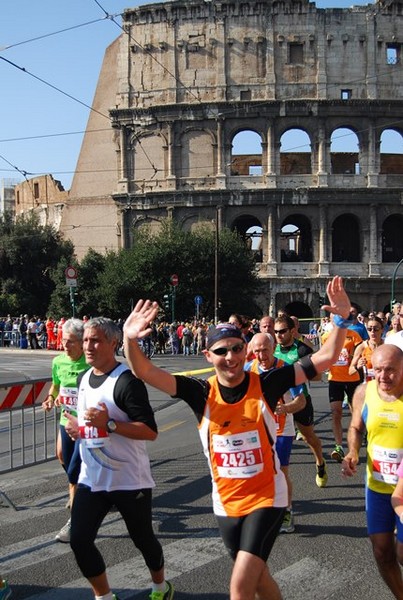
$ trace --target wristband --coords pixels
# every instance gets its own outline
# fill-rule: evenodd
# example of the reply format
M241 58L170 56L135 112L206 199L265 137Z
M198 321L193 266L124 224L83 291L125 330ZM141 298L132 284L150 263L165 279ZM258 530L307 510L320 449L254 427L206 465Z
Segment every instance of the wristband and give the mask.
M337 314L333 314L333 322L335 326L342 329L346 329L350 327L352 323L352 320L351 315L346 319Z
M302 357L299 362L302 368L307 379L313 379L318 373L315 366L313 364L311 355L307 355L303 357Z
M55 399L53 395L52 394L48 394L46 398L47 401L48 398L52 398L52 401L55 401Z

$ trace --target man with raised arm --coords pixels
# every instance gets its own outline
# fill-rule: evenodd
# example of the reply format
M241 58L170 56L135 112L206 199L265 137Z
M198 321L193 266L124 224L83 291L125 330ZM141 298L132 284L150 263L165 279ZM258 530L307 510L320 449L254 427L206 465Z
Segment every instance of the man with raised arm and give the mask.
M260 374L243 371L247 347L240 330L229 323L222 323L208 331L205 352L206 360L214 366L215 374L206 381L191 377L175 376L151 363L140 350L137 340L149 334L149 324L158 314L157 302L140 300L125 323L124 329L126 356L135 374L149 384L173 397L183 399L192 409L197 419L202 444L211 472L213 506L222 538L234 562L230 585L230 600L281 600L281 593L266 564L282 522L287 504L287 486L275 451L276 427L274 412L279 398L291 387L301 384L329 367L338 355L343 344L350 311L350 302L340 277L336 277L326 286L330 304L323 309L336 314L335 327L326 345L314 355L306 357L292 365Z

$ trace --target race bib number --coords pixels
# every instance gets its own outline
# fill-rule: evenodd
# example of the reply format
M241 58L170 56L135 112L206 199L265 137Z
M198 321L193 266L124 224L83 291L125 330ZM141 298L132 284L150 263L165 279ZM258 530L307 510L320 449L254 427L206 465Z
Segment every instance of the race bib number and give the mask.
M214 457L219 477L228 478L241 479L253 477L263 471L263 465L261 445L259 435L257 430L253 431L230 435L214 435L212 440Z
M398 480L397 471L403 455L403 450L389 449L377 446L374 446L373 451L373 456L372 467L373 471L372 475L375 480L388 484L396 485Z
M58 396L60 404L67 410L77 410L78 394L78 388L73 388L61 387L59 391L59 396Z
M103 429L96 427L92 425L79 425L80 438L83 444L87 447L93 448L97 448L104 447L110 443L109 435L107 431Z

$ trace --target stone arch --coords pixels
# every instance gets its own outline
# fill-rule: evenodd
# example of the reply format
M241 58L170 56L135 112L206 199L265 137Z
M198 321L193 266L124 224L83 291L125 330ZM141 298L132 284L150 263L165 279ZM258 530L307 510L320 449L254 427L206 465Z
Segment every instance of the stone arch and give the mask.
M134 241L134 232L143 228L149 228L152 234L157 234L161 231L162 223L162 219L158 217L146 214L147 215L138 215L130 221L129 227L128 236L129 247L132 248Z
M332 262L361 262L361 232L359 222L356 216L352 214L343 214L334 219L332 226Z
M403 130L399 128L389 128L382 131L380 137L380 174L403 174Z
M310 262L313 260L312 239L312 233L311 222L305 215L299 214L290 214L282 221L280 237L280 248L281 262L292 262L303 261Z
M248 248L252 249L254 251L257 262L262 262L262 244L261 244L263 232L262 224L258 218L253 215L245 214L237 217L233 222L231 228L233 231L237 231L244 241Z
M215 171L215 158L214 147L216 143L216 139L213 133L207 129L203 129L194 127L191 127L184 130L180 138L180 172L177 172L178 177L190 177L194 178L209 177L213 176Z
M139 135L133 136L130 142L129 162L128 167L129 178L138 182L145 181L152 179L161 179L166 177L166 138L161 134L149 134L145 133Z
M402 234L403 228L403 216L400 214L392 214L385 219L382 225L382 262L391 263L399 262L403 257L403 238Z
M300 127L288 128L280 136L280 175L303 174L312 174L312 141L308 132L304 129Z
M310 306L304 302L299 300L289 302L284 308L288 314L292 316L296 316L298 319L311 318L314 316L312 310ZM301 329L304 331L302 328L302 322L301 325Z
M262 146L263 138L261 134L255 130L251 129L241 129L232 133L230 145L231 149L230 160L230 171L232 176L240 175L245 176L262 175Z
M331 132L330 139L330 148L331 170L333 174L360 174L360 142L357 131L351 126L347 125L337 127Z

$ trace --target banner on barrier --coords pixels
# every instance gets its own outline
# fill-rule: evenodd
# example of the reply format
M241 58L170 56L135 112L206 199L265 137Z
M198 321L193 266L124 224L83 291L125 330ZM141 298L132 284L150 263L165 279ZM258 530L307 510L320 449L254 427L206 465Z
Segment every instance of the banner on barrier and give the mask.
M42 381L33 381L29 383L19 384L13 384L8 387L0 388L0 410L10 409L25 406L29 406L41 404L46 398L49 393L51 381Z

